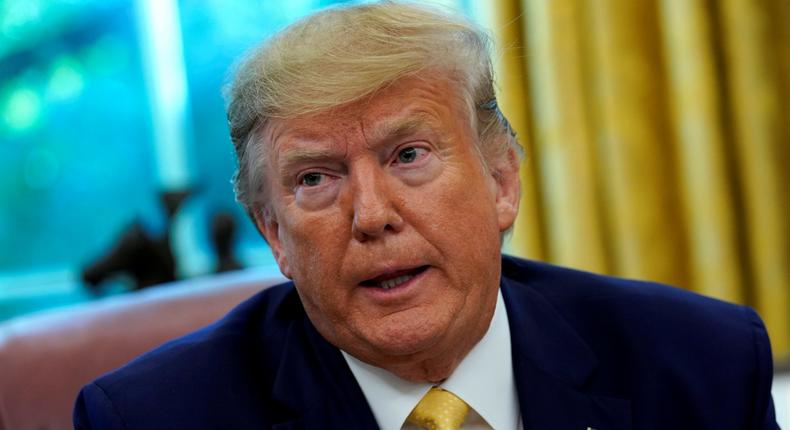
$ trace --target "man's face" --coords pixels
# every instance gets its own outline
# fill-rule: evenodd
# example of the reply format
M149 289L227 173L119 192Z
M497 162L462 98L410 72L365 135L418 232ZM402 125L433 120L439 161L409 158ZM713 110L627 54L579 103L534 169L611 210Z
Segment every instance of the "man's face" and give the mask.
M264 129L266 141L272 143L268 153L269 208L258 218L258 225L268 241L283 273L293 280L311 321L328 341L366 362L385 368L430 361L462 350L464 355L487 330L495 305L500 273L500 234L513 224L518 204L518 175L515 157L493 163L497 176L486 170L475 147L477 139L463 102L452 83L431 73L399 80L368 98L318 114L273 121ZM410 379L431 379L428 371L423 375L401 372Z

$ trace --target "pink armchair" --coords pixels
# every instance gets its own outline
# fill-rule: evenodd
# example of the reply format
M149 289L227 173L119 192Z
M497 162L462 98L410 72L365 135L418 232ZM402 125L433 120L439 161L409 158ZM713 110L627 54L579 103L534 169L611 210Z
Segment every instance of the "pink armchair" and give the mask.
M80 388L100 375L120 366L142 353L168 340L206 325L219 318L234 306L264 288L285 281L271 269L249 269L244 271L221 274L193 280L181 281L70 308L14 319L0 325L0 430L70 429L73 404Z

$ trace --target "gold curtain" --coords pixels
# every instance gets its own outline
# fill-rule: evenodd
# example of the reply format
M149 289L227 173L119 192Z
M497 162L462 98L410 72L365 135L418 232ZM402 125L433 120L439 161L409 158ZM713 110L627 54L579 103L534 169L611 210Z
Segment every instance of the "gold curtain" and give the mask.
M776 357L790 356L790 101L790 25L790 2L775 0L493 0L479 16L496 38L496 64L500 103L528 152L522 171L524 187L520 214L509 248L510 253L603 273L665 282L722 299L755 306L767 324Z

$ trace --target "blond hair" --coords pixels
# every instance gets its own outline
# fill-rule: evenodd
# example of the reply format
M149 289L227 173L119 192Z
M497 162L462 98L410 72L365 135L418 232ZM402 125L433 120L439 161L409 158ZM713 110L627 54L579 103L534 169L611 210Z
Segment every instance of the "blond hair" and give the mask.
M237 199L251 215L265 203L264 180L264 144L259 133L270 118L287 118L321 111L357 100L402 77L428 69L438 69L457 82L470 110L470 120L479 137L478 150L486 164L514 148L520 156L521 150L510 127L496 105L489 48L488 36L465 18L421 5L397 1L384 1L378 3L330 8L320 11L285 28L252 51L240 62L233 80L226 90L227 110L230 132L238 160L238 168L233 180Z

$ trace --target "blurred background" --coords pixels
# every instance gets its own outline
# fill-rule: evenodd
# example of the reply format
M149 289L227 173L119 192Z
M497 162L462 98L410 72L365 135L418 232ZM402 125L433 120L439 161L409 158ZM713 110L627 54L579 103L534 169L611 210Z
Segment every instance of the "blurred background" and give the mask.
M785 361L790 353L790 223L790 31L790 2L783 0L646 0L556 1L497 1L484 18L499 38L501 101L530 155L522 170L524 190L518 226L510 246L514 253L603 273L661 281L722 299L755 307L766 322L776 357Z
M266 246L234 200L230 181L235 165L226 123L221 89L235 59L266 36L303 15L333 1L162 0L2 0L0 8L0 245L0 320L37 310L85 301L179 278L187 278L242 266L274 264Z
M602 273L660 281L757 308L766 322L778 360L790 356L790 171L790 2L779 0L562 0L433 1L462 11L494 34L500 103L527 150L521 213L507 250L511 253ZM233 0L1 0L0 5L0 321L34 311L80 303L165 282L251 266L273 266L272 257L233 197L230 181L235 165L220 90L235 59L263 38L308 12L337 2L326 0L271 1Z

